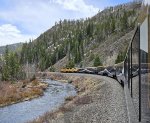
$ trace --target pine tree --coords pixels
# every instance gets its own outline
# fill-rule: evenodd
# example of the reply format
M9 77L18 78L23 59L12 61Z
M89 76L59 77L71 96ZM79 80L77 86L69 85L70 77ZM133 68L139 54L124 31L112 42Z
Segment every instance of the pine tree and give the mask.
M128 27L128 17L126 12L124 12L124 14L120 21L121 25L121 30L123 31L127 29Z
M117 58L115 62L115 64L117 64L123 61L124 61L125 56L126 54L125 53L127 52L122 53L124 52L120 52L117 57Z
M100 56L96 56L94 60L94 65L95 67L103 65L102 64L99 57Z
M21 73L21 68L20 70L21 66L19 62L19 57L17 53L9 52L8 46L7 48L6 46L4 58L4 63L2 69L2 80L3 80L5 81L18 79L18 76L20 76L21 79L21 76L19 74Z
M66 66L66 68L74 68L75 66L75 64L73 60L70 60Z

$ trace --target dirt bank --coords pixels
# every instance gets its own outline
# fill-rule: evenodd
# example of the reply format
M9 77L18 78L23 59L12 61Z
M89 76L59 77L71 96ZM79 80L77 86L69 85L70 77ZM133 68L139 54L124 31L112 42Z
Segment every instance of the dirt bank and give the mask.
M43 95L44 90L48 87L48 84L46 83L41 82L37 80L33 80L32 82L25 80L24 81L20 81L13 84L10 82L1 82L0 85L0 107L2 107L13 104L24 101L30 100L32 99L40 96Z
M51 123L111 123L128 123L127 113L126 109L125 100L123 89L121 86L116 80L109 78L101 76L94 75L76 74L69 74L51 73L48 73L44 74L40 74L46 78L49 78L57 80L63 80L63 82L67 82L67 81L73 84L76 88L79 94L75 97L69 97L66 99L66 103L60 108L56 111L52 112L48 112L44 115L37 119L31 122L34 123L44 123L42 122Z

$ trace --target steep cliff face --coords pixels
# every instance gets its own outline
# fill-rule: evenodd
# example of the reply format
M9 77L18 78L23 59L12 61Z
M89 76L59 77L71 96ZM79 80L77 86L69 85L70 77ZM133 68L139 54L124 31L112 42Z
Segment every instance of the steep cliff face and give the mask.
M50 66L54 66L57 70L71 63L72 63L79 67L92 66L95 59L95 57L99 57L103 65L110 65L115 63L119 53L124 53L126 50L129 43L131 39L134 28L136 24L138 15L141 8L141 2L133 2L113 7L109 7L100 12L96 15L91 18L76 20L61 20L57 23L53 27L42 34L35 40L26 44L24 44L22 49L21 56L21 63L27 63L36 64L40 70L44 70L50 67Z

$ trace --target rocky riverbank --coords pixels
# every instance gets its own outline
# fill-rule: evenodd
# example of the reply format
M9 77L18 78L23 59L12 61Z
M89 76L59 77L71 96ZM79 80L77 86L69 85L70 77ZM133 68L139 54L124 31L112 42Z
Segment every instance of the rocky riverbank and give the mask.
M35 79L36 80L31 81L31 82L26 80L17 82L13 84L10 82L1 82L0 85L0 107L2 107L13 104L24 101L30 100L34 98L36 98L42 95L43 95L44 90L48 87L48 84L43 82L41 82Z
M119 83L116 80L109 78L101 76L94 75L76 74L70 74L50 73L44 73L44 77L46 78L50 78L56 80L63 80L63 83L65 79L68 82L73 84L76 88L78 93L78 95L74 97L70 97L66 98L66 103L61 107L57 110L50 112L45 113L45 115L38 118L31 122L32 123L44 123L42 122L51 123L92 123L90 122L97 123L101 122L104 123L128 123L127 113L126 108L125 99L123 89ZM43 76L43 74L39 73Z

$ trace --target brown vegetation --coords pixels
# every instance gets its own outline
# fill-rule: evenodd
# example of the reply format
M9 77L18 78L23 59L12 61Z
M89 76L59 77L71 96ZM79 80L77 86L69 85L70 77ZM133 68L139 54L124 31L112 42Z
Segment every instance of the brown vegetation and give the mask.
M89 90L93 90L95 85L95 82L99 81L99 80L88 77L78 76L69 75L69 76L65 74L57 73L46 73L47 78L53 78L55 80L71 80L73 85L76 87L78 94L77 96L72 96L65 98L65 102L66 101L64 105L63 105L58 109L52 112L48 112L33 121L29 122L30 123L42 123L44 122L51 123L53 119L54 120L62 116L66 113L68 112L72 112L74 108L72 107L77 106L79 106L89 104L93 102L92 97L87 95L87 93Z
M14 84L13 84L10 82L1 82L0 85L0 106L5 106L7 105L16 103L22 101L28 100L42 95L43 94L43 90L48 86L48 84L35 80L31 82L30 82L26 80L20 82L18 82Z
M74 96L70 96L66 98L65 97L65 101L70 101L74 99L76 97Z
M72 110L71 107L65 107L63 106L61 107L56 111L50 112L46 112L44 115L39 117L39 118L32 121L27 122L30 123L50 123L52 119L54 119L58 117L59 114L59 116L62 115L64 114L62 113L69 112Z

